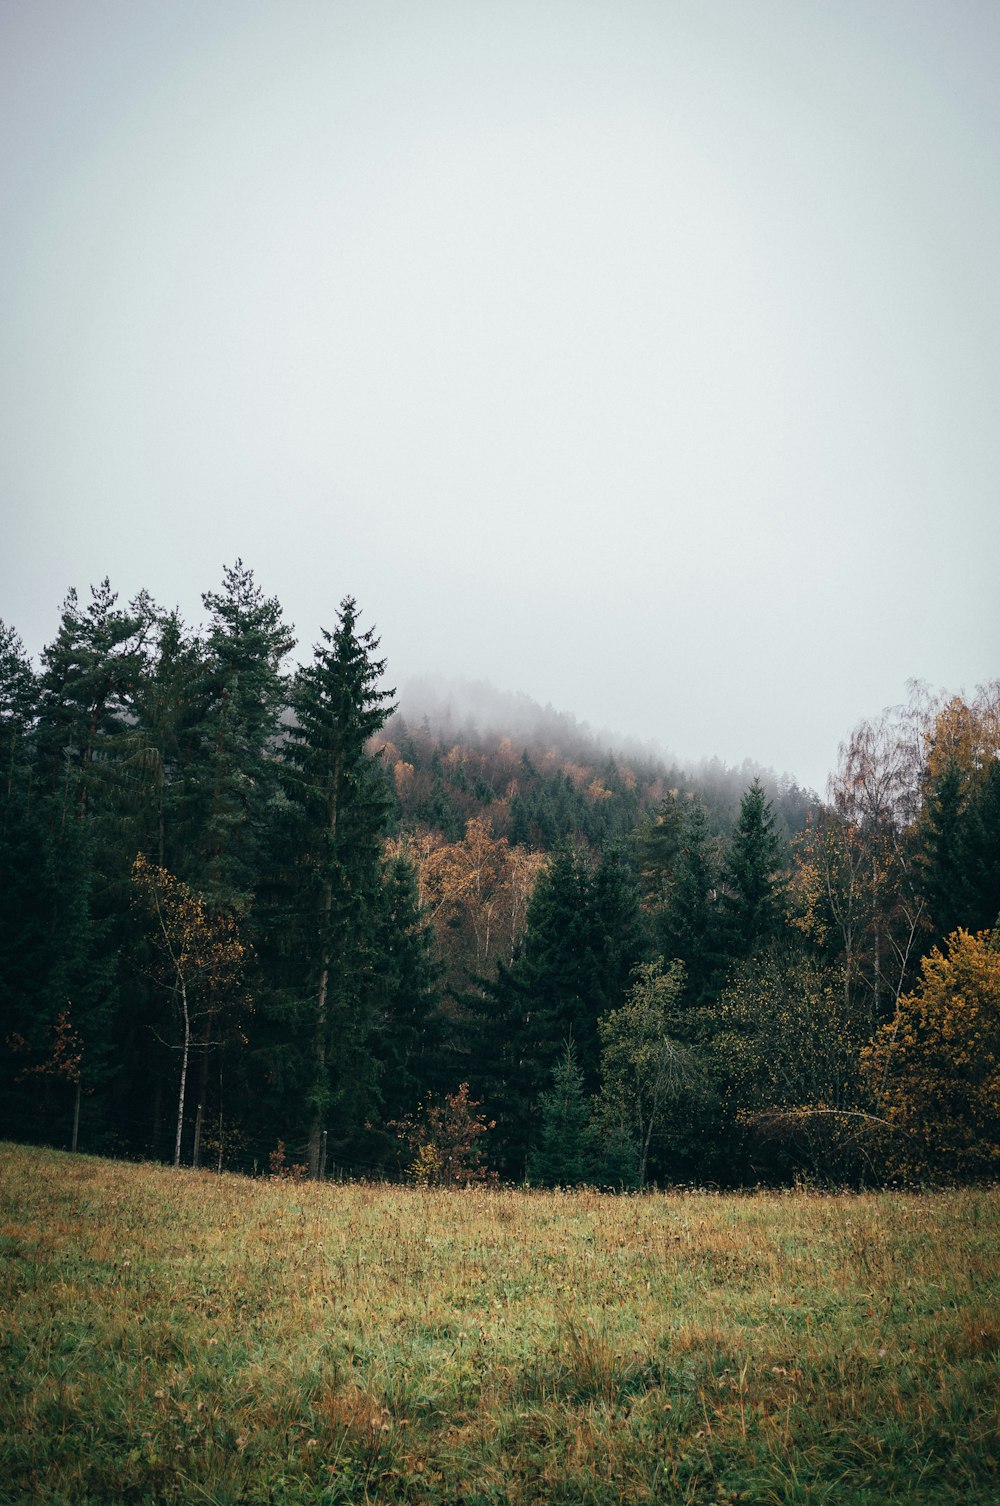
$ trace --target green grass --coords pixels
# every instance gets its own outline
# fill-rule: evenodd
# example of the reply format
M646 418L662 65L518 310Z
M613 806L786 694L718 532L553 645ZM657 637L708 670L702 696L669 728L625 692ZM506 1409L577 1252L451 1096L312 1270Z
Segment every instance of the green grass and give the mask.
M801 1502L849 1505L1000 1502L1000 1194L995 1190L832 1197L800 1193L731 1197L695 1193L637 1198L300 1184L122 1164L0 1145L0 1501L62 1503L422 1503Z

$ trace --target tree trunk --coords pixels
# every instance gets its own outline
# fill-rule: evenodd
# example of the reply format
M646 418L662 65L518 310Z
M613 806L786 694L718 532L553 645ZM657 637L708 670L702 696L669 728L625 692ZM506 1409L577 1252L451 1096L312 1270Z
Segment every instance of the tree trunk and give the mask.
M309 1130L308 1145L308 1170L310 1178L317 1179L319 1175L324 1112L319 1100L323 1095L324 1082L326 1071L326 1028L329 969L327 958L321 972L317 1000L317 1014L314 1050L314 1062L317 1097Z
M317 1179L320 1175L321 1141L323 1130L327 1049L327 1024L330 959L329 949L325 944L317 996L316 1029L314 1047L314 1061L317 1098L309 1131L308 1146L308 1173L311 1179ZM323 905L323 932L326 936L332 911L333 888L331 879L327 879L324 886Z
M76 1153L78 1149L78 1138L82 1087L80 1079L78 1078L75 1085L74 1109L73 1120L71 1148L71 1153Z
M201 1043L202 1051L199 1069L198 1100L192 1166L196 1168L200 1167L200 1155L204 1108L207 1097L207 1083L213 1019L211 1009L206 1014L203 1038Z
M217 1170L220 1174L223 1169L223 1133L224 1129L223 1110L223 1053L220 1048L219 1063L219 1107L218 1130L218 1151Z
M174 1166L179 1168L180 1162L188 1064L190 1044L190 1019L187 998L186 987L182 979L180 986L184 1031L182 1051L182 1061L178 1097L178 1102L174 1157Z
M192 1167L196 1169L200 1167L200 1154L203 1117L203 1101L199 1101L197 1105L192 1156Z

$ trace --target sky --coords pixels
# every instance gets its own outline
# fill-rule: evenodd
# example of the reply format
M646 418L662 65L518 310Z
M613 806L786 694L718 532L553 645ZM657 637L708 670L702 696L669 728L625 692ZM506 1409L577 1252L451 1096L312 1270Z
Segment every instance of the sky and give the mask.
M689 759L755 760L820 791L852 726L905 697L909 679L966 693L1000 673L1000 10L994 0L489 0L2 0L0 23L0 613L35 655L55 634L63 596L108 577L124 602L143 588L196 623L225 566L240 556L296 626L303 658L349 593L378 633L394 684L427 675L487 682Z

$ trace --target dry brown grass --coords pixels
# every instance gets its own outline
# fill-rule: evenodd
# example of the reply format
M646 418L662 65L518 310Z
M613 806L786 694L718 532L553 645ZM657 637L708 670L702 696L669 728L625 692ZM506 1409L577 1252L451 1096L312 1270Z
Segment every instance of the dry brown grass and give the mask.
M792 1193L729 1198L697 1193L640 1197L297 1184L141 1167L7 1146L0 1149L0 1338L4 1440L0 1500L62 1502L450 1502L473 1506L504 1502L973 1502L1000 1499L998 1460L1000 1197L995 1191L829 1197Z

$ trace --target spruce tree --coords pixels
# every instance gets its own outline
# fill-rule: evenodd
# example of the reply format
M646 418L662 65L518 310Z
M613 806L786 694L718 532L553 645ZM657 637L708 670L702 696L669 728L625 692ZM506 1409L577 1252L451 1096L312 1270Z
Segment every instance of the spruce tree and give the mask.
M378 1065L378 1098L381 1121L398 1121L414 1111L421 1096L429 1086L439 1088L435 1078L442 1023L438 1012L440 967L434 958L432 929L420 915L414 871L408 859L399 855L387 865L383 879L376 945L377 968L370 979L373 1005L371 1048ZM375 1155L381 1154L378 1144L373 1141ZM389 1151L388 1143L383 1140L381 1150Z
M91 591L90 604L82 609L75 589L70 591L64 603L57 638L42 652L38 733L40 774L49 789L61 795L64 814L90 820L114 809L116 802L115 777L120 774L126 735L134 721L133 692L143 674L155 608L143 592L126 611L117 607L117 597L107 579Z
M598 1019L622 1002L632 971L646 951L636 890L618 853L612 850L594 871L585 858L563 847L538 878L528 908L526 929L511 967L500 966L494 983L486 987L480 1006L481 1036L478 1044L483 1070L483 1087L498 1125L494 1143L507 1175L519 1177L525 1174L528 1152L538 1132L540 1099L568 1042L586 1094L595 1093L599 1080Z
M576 1061L572 1042L567 1042L564 1051L552 1070L550 1089L541 1096L538 1144L529 1157L528 1174L531 1181L542 1186L576 1186L591 1180L594 1173L594 1150L588 1102L584 1090L583 1078Z
M664 957L684 961L686 977L686 997L693 1006L706 1003L716 991L724 940L720 933L722 922L717 896L719 879L717 854L708 832L707 814L702 801L693 800L685 813L673 866L673 878L668 899L655 915L655 926L658 948Z
M337 627L332 634L324 630L311 664L300 672L293 693L294 718L284 750L285 784L289 806L286 905L286 999L295 1017L306 1112L309 1174L320 1175L324 1130L332 1130L336 1146L348 1149L377 1103L377 1065L373 1047L375 1024L371 978L379 970L382 903L381 843L388 803L383 780L366 744L393 711L392 691L379 688L386 663L375 656L379 643L372 630L359 632L357 603L349 596L341 603Z
M272 753L286 689L280 669L295 641L276 598L266 598L250 570L238 559L233 567L225 567L222 590L204 594L203 602L211 614L205 649L204 678L201 687L201 753L198 773L200 817L200 870L190 877L215 907L243 916L252 905L268 808L278 780Z
M755 778L743 797L739 816L724 863L724 874L729 956L734 961L742 960L760 947L768 944L779 934L784 916L779 878L781 859L781 844L777 834L773 811L759 780Z

